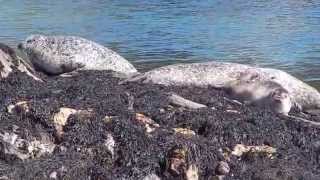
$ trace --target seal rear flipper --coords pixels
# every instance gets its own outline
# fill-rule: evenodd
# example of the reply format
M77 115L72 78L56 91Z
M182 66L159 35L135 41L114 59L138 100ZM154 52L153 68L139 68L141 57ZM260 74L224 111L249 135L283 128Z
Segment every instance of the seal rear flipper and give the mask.
M112 71L112 77L118 78L122 80L122 81L119 82L119 84L124 81L126 80L137 76L141 74L138 72L128 74L120 72Z
M145 83L145 81L147 78L148 77L144 74L136 73L138 74L131 75L133 76L126 78L128 79L123 80L118 83L120 85L126 84L130 82L136 82Z

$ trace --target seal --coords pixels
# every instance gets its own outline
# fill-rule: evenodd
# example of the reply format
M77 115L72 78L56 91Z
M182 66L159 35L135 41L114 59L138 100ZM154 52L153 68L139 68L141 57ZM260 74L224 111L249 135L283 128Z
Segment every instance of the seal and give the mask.
M273 111L280 114L286 115L290 112L292 105L291 98L289 92L285 89L279 84L275 82L271 81L257 81L240 79L229 83L230 84L223 88L232 98L243 102L250 105L257 105L257 106L270 108Z
M50 75L56 75L82 69L83 70L109 70L128 75L138 73L134 66L125 59L115 52L103 46L89 40L75 36L54 36L34 35L30 35L26 40L18 45L18 49L24 52L36 69Z
M34 72L33 68L26 62L16 54L15 50L8 46L2 43L0 43L0 77L3 78L7 77L13 70L17 70L25 73L34 79L39 81L43 81L35 75Z
M229 86L230 82L238 80L245 76L252 81L259 82L266 82L271 81L279 84L288 92L291 98L292 104L300 110L309 109L316 109L320 108L320 93L314 88L289 74L281 70L269 68L260 68L242 64L225 62L219 62L211 61L213 62L200 63L178 64L166 66L154 69L127 79L122 82L136 82L160 84L167 86L191 86L206 87L211 86L215 88L221 88Z

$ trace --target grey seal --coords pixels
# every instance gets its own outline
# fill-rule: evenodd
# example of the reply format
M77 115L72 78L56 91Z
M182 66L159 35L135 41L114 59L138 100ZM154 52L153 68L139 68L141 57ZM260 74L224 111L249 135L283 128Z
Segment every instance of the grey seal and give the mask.
M252 105L256 105L262 107L268 107L273 111L280 114L287 115L290 111L293 105L289 92L285 89L279 84L275 82L271 81L257 81L241 79L234 81L230 82L227 86L222 88L233 98L240 101L246 104Z
M34 35L30 35L26 40L18 45L18 49L22 50L27 56L36 69L45 73L53 75L57 75L81 69L84 70L109 70L128 75L138 73L134 66L125 59L115 52L95 42L76 36L56 36Z
M158 68L149 71L130 78L121 83L130 82L138 82L160 84L168 86L195 86L202 87L211 86L217 88L227 87L232 81L236 81L245 76L249 77L253 81L258 81L265 82L269 81L276 82L289 92L293 104L301 110L308 109L315 109L320 108L320 93L314 88L289 74L281 70L269 68L260 68L242 64L225 62L221 62L211 61L213 62L200 63L178 64L171 65Z

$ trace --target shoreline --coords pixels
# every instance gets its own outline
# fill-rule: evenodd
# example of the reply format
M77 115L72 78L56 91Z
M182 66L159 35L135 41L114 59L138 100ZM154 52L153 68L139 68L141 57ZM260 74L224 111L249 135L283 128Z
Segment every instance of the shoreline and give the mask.
M182 60L174 61L146 61L142 62L136 61L132 61L132 58L125 56L127 55L121 54L120 55L122 56L131 63L140 71L144 72L155 68L172 64L181 63L187 63L206 62L211 60L201 61L200 59L199 61L195 60L189 61L191 60L181 61ZM288 72L292 75L299 78L300 79L310 85L314 87L319 91L320 91L320 77L316 78L313 78L308 80L307 78L303 78L301 74L297 72ZM20 57L24 57L23 59L26 59L23 54L17 49L18 42L14 42L16 43L8 43L9 46L13 47L13 48ZM231 59L226 59L223 61L228 62L235 62ZM262 67L275 68L277 67L269 66L260 66ZM283 70L287 72L288 69L283 69L283 68L279 70ZM5 40L4 43L6 43Z

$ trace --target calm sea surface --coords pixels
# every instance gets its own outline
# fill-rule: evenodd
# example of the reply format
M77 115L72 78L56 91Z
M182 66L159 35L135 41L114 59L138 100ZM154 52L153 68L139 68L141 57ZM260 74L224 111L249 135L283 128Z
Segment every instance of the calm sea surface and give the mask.
M58 0L54 1L34 0L27 1L15 0L0 0L0 41L14 46L28 35L33 33L77 35L96 41L116 51L140 68L152 67L179 62L201 62L214 60L246 63L266 67L274 67L285 70L319 87L320 77L320 0L187 0L80 0Z

